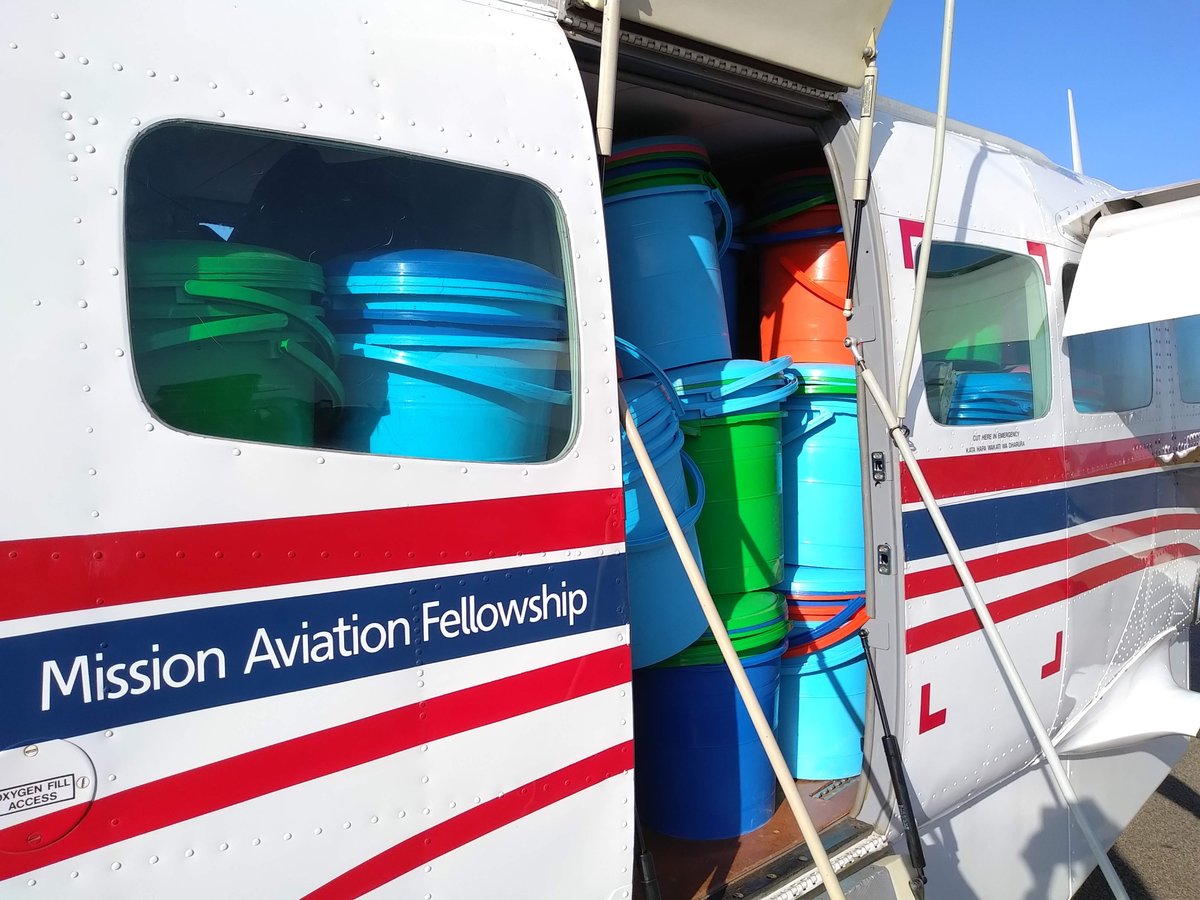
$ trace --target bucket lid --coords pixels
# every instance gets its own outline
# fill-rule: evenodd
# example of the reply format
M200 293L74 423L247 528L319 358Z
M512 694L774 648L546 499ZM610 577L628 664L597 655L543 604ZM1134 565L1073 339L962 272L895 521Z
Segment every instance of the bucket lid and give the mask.
M194 240L158 240L129 243L128 266L130 283L135 287L175 285L192 279L242 282L259 286L268 284L287 289L319 291L324 290L324 279L320 266L268 248L244 244Z
M817 594L833 594L837 595L865 593L865 574L862 568L848 569L790 565L785 567L785 577L781 587L785 594L798 597Z
M857 393L856 371L854 365L798 363L791 367L798 377L800 385L797 393L807 395L834 394L853 395Z
M671 402L665 387L652 377L621 379L620 385L634 421L639 428L660 414L662 410L671 408Z
M684 410L685 418L716 417L755 410L777 409L780 402L796 390L796 376L786 371L792 360L785 356L769 362L744 359L710 361L672 369L667 372Z
M413 292L419 287L430 293L439 293L438 288L527 293L532 292L551 294L560 298L564 295L564 281L534 264L512 258L462 251L438 249L407 249L366 257L351 255L339 257L326 264L325 271L330 280L330 293L362 293L366 287L382 293L390 286L394 292Z
M507 334L524 337L561 338L566 334L566 323L560 320L518 315L493 315L485 313L466 313L439 311L432 313L420 310L379 309L367 304L354 307L332 306L327 317L330 327L336 331L362 332L370 328L384 332L406 329L424 332L444 331L450 333Z
M693 137L682 135L661 135L620 142L614 146L609 162L620 162L631 156L639 156L649 153L675 153L696 154L708 160L708 153L703 143Z

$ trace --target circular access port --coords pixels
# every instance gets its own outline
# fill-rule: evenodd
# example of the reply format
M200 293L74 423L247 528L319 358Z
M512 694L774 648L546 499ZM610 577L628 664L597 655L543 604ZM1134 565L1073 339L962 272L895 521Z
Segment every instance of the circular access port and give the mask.
M25 744L0 751L0 852L25 852L40 849L62 838L80 822L94 800L96 779L94 767L88 755L75 744L64 740Z

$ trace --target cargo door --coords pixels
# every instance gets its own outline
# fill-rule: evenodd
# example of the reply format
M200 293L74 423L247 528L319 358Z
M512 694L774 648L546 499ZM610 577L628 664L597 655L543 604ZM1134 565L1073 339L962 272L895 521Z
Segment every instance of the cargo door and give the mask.
M621 5L624 22L791 70L840 89L861 86L863 79L863 52L874 32L878 37L892 0L867 0L863 2L831 4L822 0L761 0L735 4L714 0L656 0L652 3L628 2ZM602 7L602 3L568 0L567 8Z

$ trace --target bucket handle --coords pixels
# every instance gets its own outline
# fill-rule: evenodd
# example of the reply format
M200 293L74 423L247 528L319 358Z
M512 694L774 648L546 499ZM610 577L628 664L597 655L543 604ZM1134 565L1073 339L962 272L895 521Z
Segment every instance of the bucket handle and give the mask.
M710 189L709 202L716 206L722 217L722 226L718 249L718 258L723 257L728 250L733 239L734 223L732 212L724 192L720 184L711 172L705 172L704 180Z
M164 330L147 339L144 345L138 348L138 352L153 352L197 341L264 332L277 331L287 326L289 318L281 312L257 315L239 316L226 319L203 321L180 327Z
M860 596L848 603L837 615L810 628L797 628L793 625L792 633L798 637L800 643L808 643L822 638L832 633L845 624L865 608L865 597Z
M740 398L734 398L723 403L720 408L711 409L702 405L699 410L699 416L707 418L716 418L750 410L782 401L795 392L799 385L799 377L795 372L786 368L782 373L785 383L779 387L765 394ZM687 405L685 400L685 409Z
M673 408L678 418L683 419L684 409L670 379L662 368L647 354L633 343L622 337L615 335L615 344L619 352L623 352L648 368L664 389Z
M792 363L792 357L785 355L771 361L755 372L727 384L717 386L706 394L706 399L715 401L734 394L761 381L774 376L788 368Z
M845 298L840 298L811 278L788 256L782 254L777 257L780 263L794 279L800 285L826 303L835 307L840 311L845 307Z
M810 434L822 428L834 419L835 412L831 410L821 410L796 428L791 430L783 436L782 443L786 444L799 438Z
M307 326L328 349L331 359L337 361L337 353L336 340L328 327L313 315L302 310L296 305L268 292L238 284L191 279L185 282L183 288L186 293L192 296L242 303L263 308L282 313L298 320Z
M345 405L345 397L343 385L340 379L333 370L322 360L298 342L291 338L279 341L279 349L287 356L311 370L315 378L319 381L334 400L336 405L340 407Z
M706 490L701 470L686 452L681 451L679 455L685 472L692 482L695 489L695 501L677 517L681 531L694 526L700 515L706 499ZM652 536L633 539L627 537L625 542L627 547L638 548L658 544L670 538L669 531L664 527L661 532Z
M492 374L483 379L474 375L466 376L420 363L425 355L441 356L427 351L409 351L393 350L380 346L354 342L347 345L355 355L422 372L430 372L438 376L507 392L530 400L566 406L571 400L571 392L552 388Z

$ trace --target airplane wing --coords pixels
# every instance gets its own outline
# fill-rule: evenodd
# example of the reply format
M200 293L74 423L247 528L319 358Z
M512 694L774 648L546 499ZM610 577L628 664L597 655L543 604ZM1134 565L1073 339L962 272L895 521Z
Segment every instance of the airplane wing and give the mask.
M1200 314L1200 293L1197 289L1197 268L1193 265L1200 242L1200 180L1112 197L1063 224L1067 232L1086 240L1066 315L1064 335L1070 336Z

